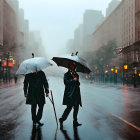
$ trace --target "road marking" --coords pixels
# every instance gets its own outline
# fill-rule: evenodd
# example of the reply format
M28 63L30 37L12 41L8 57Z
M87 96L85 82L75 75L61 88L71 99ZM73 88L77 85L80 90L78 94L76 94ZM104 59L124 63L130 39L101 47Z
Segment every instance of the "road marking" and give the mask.
M106 110L102 107L98 105L94 104L96 106L97 106L103 110L107 113L116 118L122 121L132 127L138 130L139 131L140 131L140 127L137 126L133 124L122 118L121 117L114 114Z
M117 118L130 126L138 130L139 131L140 131L140 127L137 126L133 124L122 118L110 112L108 112L109 114Z

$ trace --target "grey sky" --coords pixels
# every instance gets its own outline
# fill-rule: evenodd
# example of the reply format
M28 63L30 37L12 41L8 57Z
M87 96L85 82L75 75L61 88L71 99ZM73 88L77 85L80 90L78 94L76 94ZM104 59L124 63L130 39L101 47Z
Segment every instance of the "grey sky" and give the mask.
M40 30L42 35L43 43L46 48L47 54L52 54L48 56L50 56L55 55L57 51L58 51L66 46L65 45L68 39L73 38L73 35L74 31L78 26L78 25L82 23L83 18L83 14L86 9L102 10L103 14L105 14L105 11L108 5L108 3L112 0L19 0L20 4L20 7L24 9L25 14L25 18L29 20L30 24L30 29L33 30Z

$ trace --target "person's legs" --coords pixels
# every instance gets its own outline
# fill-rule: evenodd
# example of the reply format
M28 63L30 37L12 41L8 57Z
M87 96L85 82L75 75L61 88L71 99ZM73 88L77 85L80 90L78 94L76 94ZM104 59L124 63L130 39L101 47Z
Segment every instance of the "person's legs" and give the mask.
M64 122L66 120L72 108L72 106L67 106L67 107L64 111L63 115L62 116L61 118Z
M31 105L31 109L32 119L33 123L36 123L36 111L37 105Z
M64 111L62 117L59 119L60 125L61 130L63 127L63 120L64 122L67 118L72 108L72 106L67 106L67 107Z
M77 106L72 107L74 108L73 115L73 125L76 127L81 125L83 124L79 124L77 120L77 117L79 109L79 105Z
M38 119L35 121L39 122L40 121L42 117L44 104L38 104L39 109L38 107L37 117L36 119Z
M79 109L79 105L77 106L72 107L74 108L73 115L73 121L76 122L77 122L77 117Z

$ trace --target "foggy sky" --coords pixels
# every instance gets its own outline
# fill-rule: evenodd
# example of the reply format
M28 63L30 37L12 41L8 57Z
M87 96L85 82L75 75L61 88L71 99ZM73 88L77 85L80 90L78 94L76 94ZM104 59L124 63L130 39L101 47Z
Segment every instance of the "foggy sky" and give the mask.
M86 9L101 10L105 16L106 7L107 9L108 3L112 0L19 0L20 8L23 8L25 13L25 18L29 20L30 26L30 30L40 30L41 32L42 37L43 41L43 45L45 46L48 56L51 57L58 54L57 53L57 52L64 53L59 51L63 48L64 48L68 39L73 38L74 32L74 31L78 26L80 24L83 22L83 13L84 13Z

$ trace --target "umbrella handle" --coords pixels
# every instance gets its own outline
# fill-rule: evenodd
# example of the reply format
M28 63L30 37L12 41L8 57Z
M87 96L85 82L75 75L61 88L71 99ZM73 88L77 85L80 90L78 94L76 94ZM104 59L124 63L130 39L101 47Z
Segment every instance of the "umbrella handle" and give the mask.
M49 98L53 105L54 112L57 125L58 128L58 122L56 112L54 102L53 97L52 90L50 90L51 94L52 101L50 98Z
M53 104L53 103L50 97L48 96L49 99L52 104Z

